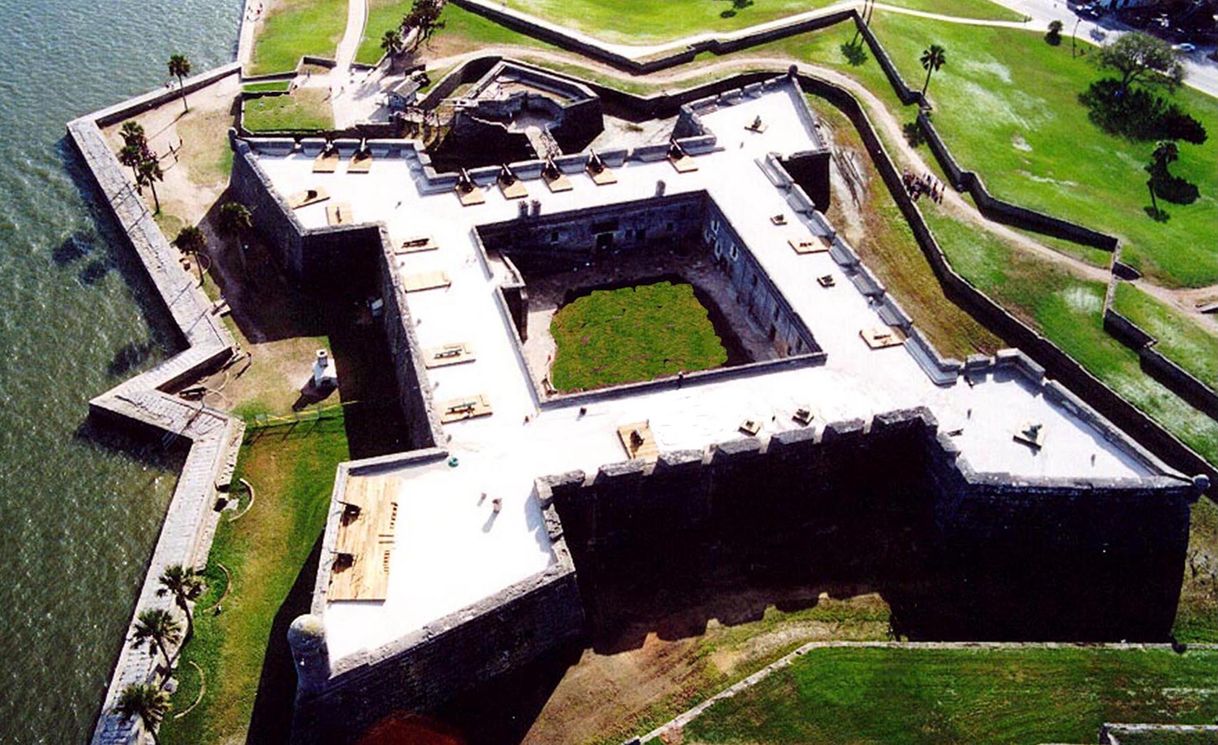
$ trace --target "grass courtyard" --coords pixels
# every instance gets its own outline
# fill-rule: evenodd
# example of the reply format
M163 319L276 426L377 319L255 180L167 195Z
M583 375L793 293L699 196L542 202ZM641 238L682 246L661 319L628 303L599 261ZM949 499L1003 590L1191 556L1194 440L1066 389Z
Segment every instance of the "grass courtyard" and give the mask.
M1218 693L1212 672L1218 667L1218 650L1194 650L1181 655L1165 649L1123 651L1071 647L1059 649L1032 648L1005 650L873 649L816 649L740 695L716 703L686 728L683 743L841 743L898 745L949 744L1031 745L1044 742L1093 742L1103 721L1138 722L1211 723L1218 714Z
M664 376L719 367L727 362L728 356L705 308L696 296L692 285L665 281L612 290L597 290L562 307L552 320L551 329L557 348L551 372L551 382L559 391L575 391L648 380Z
M210 588L197 605L196 634L184 650L182 661L182 685L173 700L175 713L185 710L199 694L199 680L190 663L196 664L204 671L206 690L198 707L179 720L171 712L161 729L163 743L276 742L288 725L296 680L284 634L294 615L307 611L312 576L318 560L314 548L322 533L337 463L350 459L344 420L340 415L300 423L247 431L236 474L251 481L257 493L252 507L235 522L228 522L228 513L221 517L206 573ZM231 587L227 584L222 566L232 575ZM206 612L219 601L222 612Z
M291 131L307 132L333 129L333 114L326 90L319 88L301 88L289 94L266 96L244 100L242 122L243 126L252 133Z

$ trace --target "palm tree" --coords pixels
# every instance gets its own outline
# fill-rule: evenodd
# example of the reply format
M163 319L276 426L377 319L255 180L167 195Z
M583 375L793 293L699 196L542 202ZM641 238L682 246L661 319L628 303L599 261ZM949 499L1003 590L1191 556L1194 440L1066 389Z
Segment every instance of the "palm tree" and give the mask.
M184 105L184 112L189 110L184 89L184 85L183 78L189 74L191 70L191 64L187 57L181 54L174 54L169 58L168 65L168 70L170 74L178 78L182 98Z
M146 146L146 137L144 128L137 121L129 120L124 122L120 129L120 134L126 145L130 145L134 144L141 147Z
M396 57L404 50L404 42L399 29L392 29L384 32L382 37L380 46L389 59L391 68Z
M1162 177L1168 175L1168 169L1169 165L1178 159L1178 147L1175 141L1165 140L1157 143L1155 149L1152 154L1152 163L1146 168L1154 177Z
M922 91L922 95L925 96L930 80L932 73L939 70L946 63L946 57L945 50L941 45L933 44L923 51L920 59L921 65L927 72L927 76Z
M149 158L146 145L133 141L129 141L120 151L118 156L119 162L131 168L133 173L133 179L139 184L139 165Z
M166 609L149 608L140 612L137 618L131 644L137 650L146 643L150 651L159 650L164 657L167 670L172 667L173 660L168 651L168 646L176 644L182 640L182 626Z
M205 588L204 579L192 568L188 568L178 563L165 568L159 579L160 587L157 593L160 597L170 593L174 597L175 603L186 615L186 629L185 640L189 640L193 635L193 618L189 603L194 601L201 595Z
M171 707L168 695L159 687L146 683L127 685L121 692L114 709L123 719L138 717L152 738L154 743L159 743L157 729Z
M151 189L154 199L155 213L160 213L159 197L156 191L155 182L164 180L164 175L156 157L149 153L147 157L141 160L137 167L137 186L147 186Z
M252 228L251 215L247 207L239 202L229 201L222 205L219 212L217 228L221 235L232 237L239 237L245 232Z
M194 262L198 269L200 284L203 280L202 267L197 255L206 249L206 237L202 230L196 226L188 225L181 229L173 241L174 245L184 254L195 258Z

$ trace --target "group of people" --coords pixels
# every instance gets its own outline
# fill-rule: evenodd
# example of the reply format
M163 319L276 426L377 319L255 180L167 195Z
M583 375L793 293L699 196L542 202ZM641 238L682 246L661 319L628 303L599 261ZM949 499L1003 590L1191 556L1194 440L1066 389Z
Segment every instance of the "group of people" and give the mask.
M907 191L915 201L924 194L937 203L941 203L944 191L944 184L932 175L928 174L916 176L907 169L902 173L902 180Z
M263 11L263 6L261 2L259 2L256 7L250 8L247 11L247 20L252 21L257 20L261 15Z

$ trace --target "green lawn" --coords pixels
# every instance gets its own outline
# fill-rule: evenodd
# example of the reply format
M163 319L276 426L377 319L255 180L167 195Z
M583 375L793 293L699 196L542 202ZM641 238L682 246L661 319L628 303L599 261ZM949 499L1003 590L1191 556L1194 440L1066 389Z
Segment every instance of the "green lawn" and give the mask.
M198 605L201 610L213 606L224 590L223 564L232 574L232 585L221 604L222 614L199 612L195 637L183 651L182 686L173 699L175 712L184 710L198 696L198 679L188 662L199 664L206 676L206 692L199 706L181 719L169 718L162 727L163 743L223 743L277 740L282 731L268 739L267 732L249 732L256 699L271 719L290 703L295 688L291 657L281 658L287 641L282 636L295 613L306 612L312 585L301 586L301 578L312 577L316 564L308 559L323 530L337 463L350 459L342 414L336 417L247 432L237 472L255 486L256 500L248 512L232 523L222 516L210 556L207 574L211 586ZM272 663L264 670L269 645L275 651ZM274 683L273 690L261 690L268 683Z
M267 96L244 101L243 124L246 129L253 132L306 131L326 130L333 127L332 110L325 90L304 88L296 91L289 95Z
M254 83L248 83L243 86L243 91L250 93L261 93L265 92L276 93L282 92L286 93L290 90L291 80L274 80Z
M445 25L443 29L437 31L424 49L430 57L448 56L474 50L487 45L515 45L549 49L553 46L499 25L482 16L475 14L450 3L445 5L441 18ZM397 26L412 4L409 0L369 0L369 15L355 60L367 64L374 64L379 61L383 53L380 47L380 40L384 32Z
M507 7L526 12L556 23L577 29L608 41L639 44L663 42L703 33L733 31L834 4L835 0L754 0L742 9L734 9L731 0L665 0L661 3L650 0L506 0ZM914 9L964 17L1021 21L1023 16L986 0L893 0L890 4Z
M1218 282L1218 101L1185 87L1173 99L1205 125L1211 137L1203 146L1180 143L1180 160L1172 166L1172 173L1198 185L1201 197L1191 205L1160 203L1171 219L1158 223L1144 212L1150 205L1144 169L1155 143L1137 142L1107 134L1091 123L1077 96L1102 75L1087 57L1072 58L1069 42L1053 48L1038 34L1016 30L958 26L921 19L881 14L875 23L880 38L911 86L921 83L924 74L917 59L924 46L935 41L947 49L948 63L931 81L930 94L935 104L935 123L963 166L980 172L993 193L1005 199L1117 235L1127 242L1123 258L1162 284L1200 286Z
M1174 308L1144 293L1132 284L1122 282L1117 285L1114 301L1115 309L1158 340L1155 349L1184 368L1203 382L1212 387L1218 387L1218 336L1201 327L1198 323Z
M302 55L333 58L346 26L348 4L346 0L276 0L275 5L269 10L255 42L251 61L246 74L255 75L295 70Z
M1124 651L1085 648L994 650L877 649L816 649L739 695L716 703L685 729L683 743L837 743L898 745L931 744L1033 745L1045 742L1094 742L1102 721L1208 723L1218 716L1218 692L1213 671L1218 668L1218 650L1196 650L1180 655L1164 649Z
M560 391L573 391L647 380L684 371L697 371L721 366L727 362L727 354L709 318L708 312L695 295L692 285L658 282L651 284L605 291L595 291L561 308L552 320L551 329L557 347L552 372L552 383Z

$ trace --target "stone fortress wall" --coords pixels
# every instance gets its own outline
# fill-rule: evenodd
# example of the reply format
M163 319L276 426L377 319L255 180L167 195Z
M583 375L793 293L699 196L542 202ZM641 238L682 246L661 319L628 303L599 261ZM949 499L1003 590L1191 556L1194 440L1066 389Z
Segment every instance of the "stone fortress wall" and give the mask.
M202 568L206 563L219 516L215 507L230 485L244 431L244 422L221 411L179 398L172 394L185 383L228 363L237 352L236 344L190 273L181 267L179 252L166 239L103 136L101 129L179 97L179 89L160 89L68 122L67 131L97 189L92 193L131 246L148 277L153 301L166 310L177 333L175 354L155 367L90 400L89 416L160 439L167 445L186 445L186 458L134 606L131 621L125 629L91 739L95 744L130 743L141 736L142 726L135 720L124 720L110 711L122 689L130 684L150 682L156 675L157 658L144 647L136 649L127 644L136 616L145 609L160 608L176 613L172 600L157 595L159 577L166 567L176 564ZM185 80L184 90L189 93L240 71L235 63Z
M659 539L655 526L682 524L684 533L712 546L736 542L748 520L773 533L747 532L754 561L774 561L773 551L809 543L798 531L827 500L839 499L837 516L849 512L839 497L899 505L925 517L943 547L968 570L960 578L974 590L943 602L954 607L978 606L986 619L1009 611L1011 558L1068 559L1081 573L1070 582L1098 600L1069 607L1053 605L1053 597L1023 592L1014 601L1049 619L1046 633L1087 638L1160 638L1170 630L1188 533L1189 506L1209 485L1208 479L1020 479L1007 474L975 474L926 411L917 410L828 425L819 440L811 429L720 444L706 450L665 454L654 467L636 461L602 467L593 478L579 472L540 479L536 488L558 560L551 569L368 654L329 664L320 617L325 612L326 563L319 574L312 618L301 618L291 636L300 678L297 737L308 741L325 721L330 735L341 739L397 709L425 709L586 632L588 614L607 566L645 551ZM1158 461L1063 387L1045 379L1044 369L1017 350L961 361L941 359L844 240L835 237L831 253L859 290L877 302L883 319L910 332L910 349L935 379L1008 375L1023 378L1150 464ZM391 277L392 257L383 226L372 232L358 226L328 233L377 256L386 306L387 325L403 327L392 350L399 369L415 368L421 384L401 393L407 411L425 412L437 448L426 457L446 456L402 298ZM237 142L240 189L268 189L253 152L320 151L321 143ZM824 216L776 156L760 164L800 215L823 224ZM562 227L565 216L543 216L526 209L520 218L494 227L526 247ZM401 144L372 141L373 154L418 158L425 190L452 190L456 179L432 170L425 155ZM283 240L288 265L309 274L325 264L326 250L309 244L317 230ZM666 146L603 154L611 167L631 158L663 158ZM700 105L727 105L779 83L755 83ZM416 453L343 467L335 495L349 469L377 469L425 454ZM540 178L540 161L513 165L521 179ZM705 234L730 253L733 238L725 227ZM712 134L687 138L689 149L715 147ZM270 229L299 230L298 222L263 217ZM565 158L558 167L573 173L583 169L583 156ZM498 169L479 169L470 175L489 184ZM506 302L501 306L509 327L511 314ZM277 211L288 209L271 193ZM358 143L338 141L340 151Z
M1178 478L1020 480L1005 474L976 474L925 408L877 415L872 421L830 422L819 436L812 428L663 454L654 465L637 460L602 466L594 475L577 471L540 478L535 485L557 561L550 569L377 650L329 666L321 623L327 574L324 561L314 597L313 616L297 620L290 635L301 679L294 736L297 742L351 742L368 726L398 710L430 710L457 694L586 634L607 576L629 575L637 588L675 568L665 564L691 557L702 563L677 565L682 572L714 574L727 562L754 568L815 562L818 548L842 549L825 527L876 507L909 516L910 524L925 523L950 560L979 563L952 575L972 585L957 598L923 598L927 604L950 603L975 610L966 623L1015 610L1017 620L1046 616L1045 629L1088 634L1087 639L1162 638L1170 631L1187 542L1189 508L1207 484ZM1082 567L1076 576L1058 566L1062 584L1084 588L1102 608L1048 588L1032 594L1006 584L1010 566L987 558L991 554L1023 558L1047 551L1046 562L1068 558ZM444 450L432 450L343 465L335 494L346 475L399 466L407 460L444 458ZM853 547L861 559L881 551L871 544ZM323 551L334 542L333 529L326 534ZM987 592L1004 595L998 603Z

